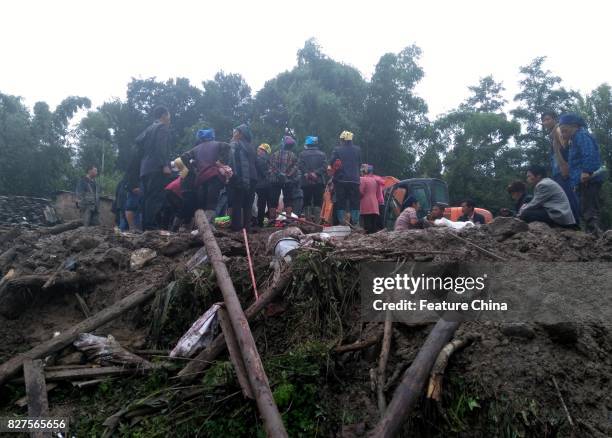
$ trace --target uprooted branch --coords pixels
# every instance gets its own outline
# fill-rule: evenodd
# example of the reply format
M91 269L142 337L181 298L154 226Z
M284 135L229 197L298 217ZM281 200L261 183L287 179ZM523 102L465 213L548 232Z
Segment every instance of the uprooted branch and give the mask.
M439 354L430 373L430 378L427 393L427 398L440 402L441 400L443 377L450 358L452 354L470 344L480 337L475 334L469 334L462 338L454 339L445 346Z

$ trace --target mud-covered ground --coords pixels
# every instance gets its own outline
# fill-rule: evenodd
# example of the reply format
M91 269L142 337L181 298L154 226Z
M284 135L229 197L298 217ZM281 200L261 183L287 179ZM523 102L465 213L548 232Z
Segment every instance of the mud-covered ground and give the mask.
M286 308L283 313L258 318L251 324L278 404L291 436L365 436L379 419L375 394L371 390L370 369L376 367L380 346L337 355L333 347L365 339L381 330L381 324L360 321L358 274L360 262L410 260L441 262L500 262L450 233L453 233L506 260L518 262L548 262L550 279L578 290L566 263L609 263L612 259L612 233L599 240L580 232L552 229L545 225L498 222L488 226L456 232L434 229L396 233L382 232L369 236L354 234L343 242L317 243L294 256L294 276L277 307ZM442 404L423 399L404 426L405 436L612 436L612 337L609 319L566 324L468 322L461 325L455 337L476 333L479 340L453 355L446 371ZM9 312L0 309L0 362L65 330L85 318L73 294L78 291L94 314L146 284L163 287L175 280L178 286L160 334L152 335L153 301L96 330L96 334L112 334L123 346L134 351L146 349L170 350L194 320L221 297L208 266L186 274L184 264L202 245L197 236L151 232L140 235L117 234L113 230L95 227L41 237L37 230L0 228L0 253L17 247L16 257L0 268L3 275L13 269L14 276L68 274L66 269L57 269L66 262L80 281L43 290L37 287L10 292ZM148 415L129 427L127 422L114 432L118 436L153 436L170 430L179 436L255 436L262 429L253 403L244 403L236 393L235 378L220 379L219 369L228 359L224 356L197 382L213 395L195 400L201 414L187 401L169 400L169 409ZM104 419L134 400L178 385L172 378L182 363L161 375L129 377L78 390L65 383L49 394L51 413L70 415L80 436L101 436ZM390 400L403 372L415 358L432 325L409 326L398 323L394 325L386 395ZM242 236L221 231L216 234L244 306L253 299ZM249 236L258 284L264 285L272 275L264 245L272 229ZM8 384L0 397L0 415L25 415L27 409L14 406L14 400L24 395L22 385ZM152 248L158 255L140 270L130 270L130 255L139 248ZM570 427L561 399L566 403L575 427ZM531 282L527 272L519 280L524 284ZM553 376L559 386L561 398L553 383ZM444 252L428 254L426 250Z

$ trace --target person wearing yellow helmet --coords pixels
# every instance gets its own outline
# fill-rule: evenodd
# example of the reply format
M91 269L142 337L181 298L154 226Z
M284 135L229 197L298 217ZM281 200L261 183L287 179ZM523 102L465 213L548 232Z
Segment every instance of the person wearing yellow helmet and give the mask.
M354 225L358 225L360 216L360 169L361 159L359 146L353 145L353 133L349 131L344 131L339 135L340 143L334 150L331 157L330 164L334 170L333 180L334 184L336 199L336 214L340 223L345 223L345 213L347 206L350 211L351 221Z

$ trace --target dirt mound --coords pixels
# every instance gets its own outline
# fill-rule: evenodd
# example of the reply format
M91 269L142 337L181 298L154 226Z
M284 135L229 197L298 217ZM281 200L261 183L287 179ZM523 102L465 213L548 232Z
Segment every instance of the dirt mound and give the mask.
M544 224L525 224L504 220L489 225L457 231L442 228L363 235L354 233L343 241L315 241L292 257L293 281L287 286L280 307L285 310L273 316L260 316L251 324L275 397L291 436L363 436L379 421L376 398L370 387L370 369L376 367L379 345L344 353L334 353L334 347L367 339L380 333L380 324L361 322L359 302L359 263L366 261L462 262L469 261L609 262L612 258L612 233L598 240L581 232L551 228ZM99 227L71 230L55 235L43 235L36 229L0 228L0 255L17 248L11 259L0 256L0 268L4 274L13 269L17 278L39 276L36 283L4 285L1 294L13 296L9 317L0 315L0 362L70 327L85 317L74 294L79 292L92 314L112 304L144 284L160 286L159 298L98 329L97 334L111 334L125 347L134 350L150 349L169 350L196 318L221 297L212 271L206 263L187 273L184 266L202 245L197 235L151 232L132 236ZM414 436L571 436L604 436L612 434L610 419L612 412L612 336L608 325L597 323L546 325L534 323L510 324L471 322L462 324L456 336L478 333L479 341L452 356L445 378L442 403L438 405L423 400L418 410L406 422L404 430ZM155 392L155 407L128 427L124 418L120 435L173 433L177 436L230 436L256 436L261 429L254 404L244 402L225 357L195 381L192 395L178 394L172 371L149 378L130 378L130 390L121 396L104 385L87 390L59 389L69 403L59 403L50 392L50 405L75 418L75 428L83 435L100 433L100 425L111 413ZM432 325L407 326L395 323L385 395L390 400L404 370L413 362ZM244 307L253 300L242 235L219 231L216 236ZM265 244L272 229L249 236L258 285L265 284L273 274ZM130 270L130 256L141 247L155 251L156 257L139 270ZM20 386L11 386L0 400L0 411L10 415L20 411L10 404L23 393ZM577 426L573 433L552 380L553 376ZM106 412L94 411L83 398L93 396ZM552 276L564 277L565 272L551 272ZM42 287L55 275L48 288Z

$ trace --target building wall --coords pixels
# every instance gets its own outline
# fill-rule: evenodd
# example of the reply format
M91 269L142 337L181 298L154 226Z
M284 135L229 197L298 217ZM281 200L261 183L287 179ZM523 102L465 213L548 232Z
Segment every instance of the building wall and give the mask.
M59 217L64 221L68 221L78 219L80 218L79 210L76 207L76 195L72 192L58 192L55 198L54 207ZM111 198L101 197L100 200L100 219L101 225L108 226L114 226L115 222L114 219L114 215L112 212L112 205L113 201Z
M81 218L76 207L76 195L72 192L58 192L54 200L50 199L21 196L0 196L0 224L4 224L8 225L15 224L26 223L34 225L53 225L60 222L65 222ZM113 199L104 197L100 199L100 219L101 225L108 226L114 226L114 215L111 210L112 210Z

